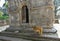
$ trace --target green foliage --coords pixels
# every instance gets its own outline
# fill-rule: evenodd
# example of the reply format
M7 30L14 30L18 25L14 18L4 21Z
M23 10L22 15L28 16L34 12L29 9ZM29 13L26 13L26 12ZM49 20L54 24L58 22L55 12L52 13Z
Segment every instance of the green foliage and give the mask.
M3 6L7 8L8 8L8 1L6 1Z
M7 11L8 5L8 1L6 1L3 5L3 7L1 8L6 7L3 9L0 9L0 20L5 20L9 18L9 17L6 11Z
M2 16L4 14L1 10L0 12L0 16Z
M1 10L0 13L0 20L4 20L8 19L8 14L4 14Z
M0 16L0 20L4 20L8 19L8 16Z

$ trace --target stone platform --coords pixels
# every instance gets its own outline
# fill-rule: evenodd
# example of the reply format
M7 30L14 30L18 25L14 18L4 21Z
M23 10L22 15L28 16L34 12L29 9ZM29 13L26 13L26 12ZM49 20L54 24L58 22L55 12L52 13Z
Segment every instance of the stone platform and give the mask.
M13 39L17 39L17 41L19 41L19 40L23 41L27 40L25 41L60 41L60 40L56 32L57 32L55 28L53 28L50 30L45 29L46 32L43 32L43 35L40 35L36 33L31 29L33 28L27 27L22 27L18 28L20 27L14 28L15 27L10 27L5 30L1 32L0 33L1 38L0 39L5 39L3 38L5 37L9 37L9 39L7 38L4 38L7 39L13 41L15 40ZM50 31L56 31L54 33ZM13 40L11 40L11 39L12 39ZM21 39L22 39L23 40L21 40Z
M0 37L0 39L4 39L4 37L9 37L9 39L8 38L5 38L7 40L8 39L8 40L11 40L12 39L12 41L14 41L14 38L15 38L15 41L16 41L16 39L18 39L17 41L21 40L22 41L23 40L23 41L33 41L34 40L34 41L60 41L60 39L58 37L57 33L54 33L54 34L53 33L44 33L43 35L40 36L37 34L36 33L34 34L34 33L14 33L14 32L2 32L0 33L0 36L3 36L3 37ZM21 40L21 39L23 39Z
M13 31L25 32L33 32L33 29L30 27L19 27L13 28L15 27L10 27L8 28L4 31L8 31L15 32ZM56 33L58 31L53 27L49 28L50 29L46 28L48 29L43 29L43 33Z
M56 32L52 33L54 32L50 33L52 32L48 33L50 32L46 32L41 35L38 34L34 32L30 29L20 28L16 27L18 28L9 27L11 28L9 28L2 32L0 32L0 36L7 37L10 37L10 39L14 38L17 39L19 40L16 40L19 41L20 38L21 39L23 39L21 41L23 40L23 41L27 40L25 41L60 41L60 38L59 40L58 36ZM10 41L14 41L14 39L12 40ZM3 38L2 37L2 39L3 39ZM7 39L8 39L9 38L7 38Z
M32 41L30 40L23 39L19 38L16 38L4 36L0 36L0 41Z

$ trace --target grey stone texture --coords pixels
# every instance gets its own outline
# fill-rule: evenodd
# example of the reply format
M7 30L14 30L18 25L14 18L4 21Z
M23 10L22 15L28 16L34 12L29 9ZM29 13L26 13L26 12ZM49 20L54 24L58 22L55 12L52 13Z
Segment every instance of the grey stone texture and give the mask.
M22 23L22 6L25 5L28 7L29 15L29 23L27 24L32 24L33 27L33 23L34 24L38 26L40 26L44 28L51 28L53 26L54 20L54 16L55 18L54 13L54 6L53 1L55 0L8 0L9 4L8 8L9 7L8 9L9 13L10 20L9 18L10 24L11 26L18 27L22 24L26 24L27 23Z

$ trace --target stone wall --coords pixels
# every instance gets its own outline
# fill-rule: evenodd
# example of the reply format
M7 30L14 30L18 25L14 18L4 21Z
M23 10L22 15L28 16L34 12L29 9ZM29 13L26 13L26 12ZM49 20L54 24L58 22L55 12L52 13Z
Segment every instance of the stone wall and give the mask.
M20 0L8 0L9 4L8 6L9 18L9 22L10 26L17 27L21 26L20 25L21 19L21 11L20 7L21 9L21 4Z
M36 25L39 25L43 27L47 27L51 28L53 26L54 18L54 7L53 0L31 0L31 10L30 8L31 12L30 15L31 13L31 23L36 23Z
M26 0L24 1L24 0L8 0L9 1L9 14L10 14L10 20L9 21L10 21L10 25L12 25L12 26L17 26L18 23L19 25L24 24L24 23L22 23L22 17L21 14L23 14L21 13L22 6L25 4L25 5L27 5L29 11L29 23L31 23L31 24L36 24L38 26L38 25L41 26L45 28L45 27L48 27L51 28L54 22L54 4L53 4L53 0ZM12 16L14 17L13 22L11 18L12 18ZM18 22L17 19L18 19ZM23 3L25 3L23 4ZM26 23L25 23L26 24ZM12 24L13 24L13 25Z

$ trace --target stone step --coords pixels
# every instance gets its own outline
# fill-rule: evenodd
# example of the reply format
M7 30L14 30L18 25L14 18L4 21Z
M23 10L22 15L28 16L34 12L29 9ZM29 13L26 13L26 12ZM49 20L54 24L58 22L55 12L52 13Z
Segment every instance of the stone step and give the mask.
M19 27L15 28L11 27L9 28L8 28L4 31L13 32L17 31L20 32L25 32L29 33L34 32L33 29L28 27L29 28L23 28L25 27L17 28ZM52 29L43 29L43 33L56 33L58 31L54 28L50 28Z
M46 41L50 40L48 41L59 41L60 39L59 39L56 37L55 37L56 32L55 34L51 34L52 35L54 35L54 37L50 37L52 36L48 37L46 33L45 37L44 35L40 36L38 34L34 34L33 32L33 34L29 33L16 33L6 32L2 32L1 31L0 36L3 36L14 37L26 39L33 40L37 40L38 41L39 40ZM50 35L50 34L49 34L49 35Z

